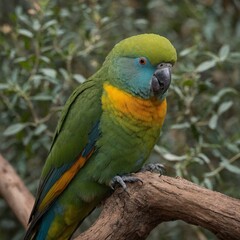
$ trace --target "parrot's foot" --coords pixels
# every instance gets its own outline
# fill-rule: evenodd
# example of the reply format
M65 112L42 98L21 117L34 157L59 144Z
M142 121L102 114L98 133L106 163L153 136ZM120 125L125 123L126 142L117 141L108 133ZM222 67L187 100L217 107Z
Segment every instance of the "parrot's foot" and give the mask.
M163 167L165 166L159 163L151 163L149 164L148 164L144 166L142 166L144 167L140 170L143 171L158 172L160 175L160 176L164 174L166 171L165 167Z
M142 184L142 180L136 177L130 175L118 176L118 175L114 177L113 178L110 183L110 187L114 190L115 189L115 185L117 184L121 185L122 188L126 191L127 188L126 183L127 182L133 183L134 182L139 182L139 180Z

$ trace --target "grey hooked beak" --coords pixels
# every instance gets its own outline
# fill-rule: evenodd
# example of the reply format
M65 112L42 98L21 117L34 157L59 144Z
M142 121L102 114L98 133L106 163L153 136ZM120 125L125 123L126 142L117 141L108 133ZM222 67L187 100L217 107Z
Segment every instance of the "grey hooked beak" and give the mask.
M157 66L157 70L154 73L151 80L151 89L154 96L162 96L168 89L170 85L171 81L171 71L172 65L169 63L162 63Z

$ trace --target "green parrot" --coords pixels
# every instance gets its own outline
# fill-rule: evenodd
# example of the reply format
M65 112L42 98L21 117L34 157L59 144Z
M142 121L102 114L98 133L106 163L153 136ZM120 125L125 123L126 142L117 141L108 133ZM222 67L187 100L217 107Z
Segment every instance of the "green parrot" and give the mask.
M64 240L69 239L80 224L103 199L111 193L114 183L118 182L125 188L125 182L137 180L129 174L141 170L159 136L166 113L166 94L171 81L171 69L177 58L176 51L168 39L156 34L140 34L126 39L116 44L105 60L101 68L92 76L75 90L67 101L56 129L55 135L42 173L35 203L29 220L30 224L24 239L49 240Z

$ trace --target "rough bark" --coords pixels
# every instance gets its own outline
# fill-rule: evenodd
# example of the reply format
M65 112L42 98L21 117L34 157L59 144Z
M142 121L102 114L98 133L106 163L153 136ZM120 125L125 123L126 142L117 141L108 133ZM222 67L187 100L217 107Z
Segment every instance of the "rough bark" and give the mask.
M113 195L108 199L104 205L104 210L94 225L87 231L81 234L76 240L90 240L92 235L97 239L113 239L117 240L124 239L145 239L154 227L164 221L182 220L188 223L201 226L213 232L219 239L240 240L240 201L229 197L220 193L205 189L194 184L186 180L179 178L173 178L147 172L135 174L143 181L143 184L137 183L128 185L128 194L121 189L117 189Z
M31 210L33 206L34 201L34 197L32 195L25 186L21 179L20 178L10 164L0 155L0 193L14 213L18 219L24 227L25 228L27 228L28 221Z
M240 233L240 201L227 196L198 186L186 180L179 178L173 178L152 173L147 172L135 174L144 182L140 183L128 184L127 192L120 188L116 189L112 196L105 201L103 211L93 226L74 240L85 240L96 239L100 240L145 239L152 229L157 225L165 221L182 220L188 223L201 226L215 233L219 239L230 240L235 240L239 239ZM21 181L17 176L11 176L16 174L14 170L0 157L0 192L9 204L24 226L26 227L27 219L33 203L33 199ZM17 198L17 201L12 200Z

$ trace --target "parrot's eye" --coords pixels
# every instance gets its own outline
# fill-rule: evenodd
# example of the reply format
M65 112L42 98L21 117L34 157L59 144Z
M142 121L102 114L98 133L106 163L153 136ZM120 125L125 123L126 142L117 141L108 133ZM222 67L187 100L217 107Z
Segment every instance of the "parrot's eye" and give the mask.
M139 64L142 65L146 65L147 61L147 59L143 57L140 57L139 60Z

